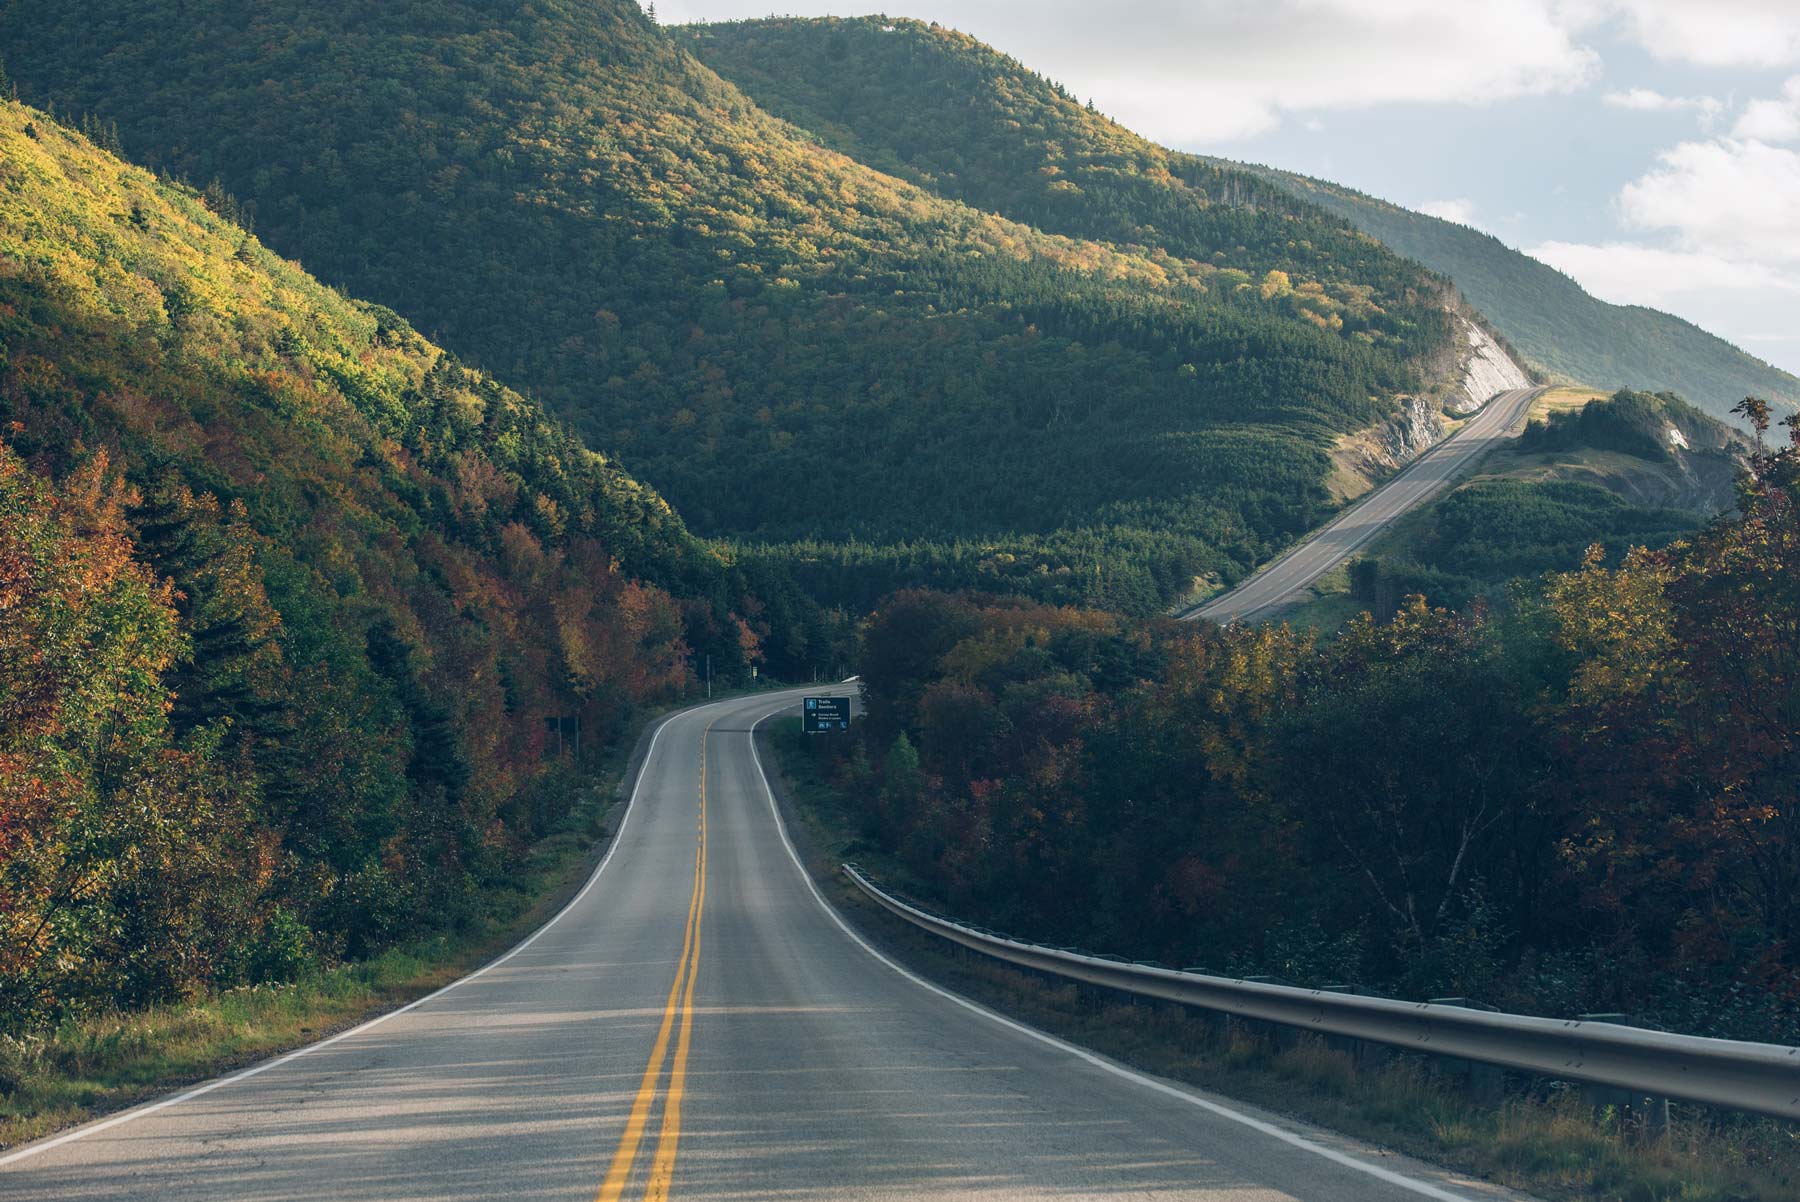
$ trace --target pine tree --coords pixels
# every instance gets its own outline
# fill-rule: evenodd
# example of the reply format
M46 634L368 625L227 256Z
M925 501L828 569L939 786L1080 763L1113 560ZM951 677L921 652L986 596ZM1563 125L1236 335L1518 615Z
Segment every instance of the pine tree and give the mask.
M153 488L134 512L139 553L177 588L177 610L191 642L191 655L170 674L174 697L169 721L181 735L223 721L228 725L227 742L273 736L285 728L275 687L281 671L280 618L266 596L255 560L253 538L239 506L229 512L209 495L196 496L172 474Z

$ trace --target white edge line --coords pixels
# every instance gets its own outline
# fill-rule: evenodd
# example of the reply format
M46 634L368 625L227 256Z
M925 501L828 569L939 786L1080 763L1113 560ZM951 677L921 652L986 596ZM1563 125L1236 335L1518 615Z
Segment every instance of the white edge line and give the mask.
M626 811L603 858L577 894L551 918L520 943L482 967L418 999L337 1034L236 1073L210 1081L176 1095L126 1111L104 1120L76 1128L59 1136L32 1143L0 1157L2 1167L131 1122L271 1070L365 1032L479 978L526 950L583 900L594 887L621 844L660 736L667 725L684 712L679 710L659 720L626 804Z
M1282 1142L1404 1190L1442 1202L1474 1202L1469 1197L1393 1171L1313 1141L1305 1137L1138 1072L1050 1034L1011 1019L917 975L865 941L824 898L801 862L783 821L756 747L755 730L765 720L792 707L785 706L760 716L750 729L751 754L778 832L789 857L811 895L834 924L869 955L910 982L1004 1028L1061 1051L1103 1071L1254 1130Z

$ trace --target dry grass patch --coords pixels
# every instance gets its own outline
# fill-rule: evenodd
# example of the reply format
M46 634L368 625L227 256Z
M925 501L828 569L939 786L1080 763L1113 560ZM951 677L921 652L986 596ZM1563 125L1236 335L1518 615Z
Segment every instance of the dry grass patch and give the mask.
M1592 401L1608 399L1613 393L1580 386L1558 386L1549 389L1534 400L1528 412L1528 419L1542 421L1554 413L1580 410Z

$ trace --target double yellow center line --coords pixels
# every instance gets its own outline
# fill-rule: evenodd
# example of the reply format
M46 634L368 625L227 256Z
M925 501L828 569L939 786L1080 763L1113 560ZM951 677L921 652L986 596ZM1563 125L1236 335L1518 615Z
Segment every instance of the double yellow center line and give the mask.
M664 1202L669 1196L680 1137L681 1117L692 1026L694 993L701 948L701 919L705 900L707 849L706 795L707 775L707 741L712 727L710 722L702 734L700 758L699 829L692 894L687 918L681 962L665 1006L661 1024L622 1136L599 1192L596 1202L619 1202L637 1158L679 1015L673 1062L664 1099L661 1129L657 1141L644 1196L645 1202Z

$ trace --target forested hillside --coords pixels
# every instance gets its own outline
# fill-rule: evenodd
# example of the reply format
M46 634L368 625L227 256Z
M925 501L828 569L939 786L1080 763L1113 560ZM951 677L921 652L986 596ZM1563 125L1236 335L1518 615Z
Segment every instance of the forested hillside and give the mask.
M1551 375L1601 388L1676 392L1719 418L1749 394L1769 399L1784 410L1800 406L1800 380L1678 317L1641 306L1608 304L1589 295L1572 278L1476 229L1417 213L1336 185L1272 169L1250 168L1339 214L1396 251L1447 275L1525 358Z
M1154 247L1200 258L1231 242L1269 246L1269 230L1298 214L1312 226L1287 252L1323 276L1333 263L1355 262L1363 274L1383 269L1318 215L1321 208L1396 252L1445 275L1525 358L1552 375L1609 389L1674 390L1720 417L1747 394L1800 405L1800 380L1673 316L1642 307L1609 305L1586 294L1572 279L1476 230L1412 212L1322 181L1163 149L1110 122L1016 61L957 31L902 19L770 19L686 27L678 31L697 56L771 110L853 157L955 199L1057 232Z
M503 872L518 849L562 820L579 729L588 758L608 748L642 706L679 696L692 685L691 651L709 650L728 666L757 651L757 629L781 648L806 633L769 625L782 608L752 597L653 492L586 448L533 402L449 357L392 313L322 286L213 210L225 204L126 165L35 109L0 103L0 1025L9 1028L90 1004L127 1006L240 982L286 979L314 964L462 921L473 887Z
M331 279L401 311L448 346L541 396L663 492L700 533L752 540L822 540L829 560L917 556L963 581L970 562L1015 588L1151 608L1205 570L1234 576L1316 521L1328 503L1326 449L1339 434L1384 418L1449 347L1438 281L1306 206L1243 205L1274 194L1247 174L1205 168L1192 187L1209 197L1178 250L1081 241L952 201L843 157L765 112L682 50L628 0L547 0L519 8L452 0L404 6L285 0L246 12L221 0L78 0L53 6L4 0L0 51L27 98L114 124L133 155L238 195L265 241ZM1137 241L1096 222L1094 235Z
M878 854L891 879L970 919L1057 944L1315 985L1352 982L1412 999L1458 995L1528 1013L1626 1012L1682 1031L1787 1043L1800 1038L1795 948L1800 947L1800 713L1800 425L1754 459L1736 513L1661 551L1637 551L1611 563L1598 548L1573 570L1543 578L1504 611L1474 607L1459 613L1410 602L1387 624L1361 620L1328 644L1284 626L1141 625L1098 612L912 591L887 600L870 623L861 661L869 715L852 739L809 741L861 816L864 864Z
M1436 284L1347 223L1249 172L1164 149L1096 113L1056 84L964 33L912 20L871 18L777 18L677 27L679 42L763 107L852 158L943 196L1044 230L1203 261L1248 272L1255 280L1235 278L1232 285L1260 288L1268 271L1300 272L1311 282L1371 288L1384 299ZM1339 311L1321 289L1276 287L1276 293L1297 314L1331 326Z
M1417 999L1456 994L1535 1013L1628 1011L1688 1030L1785 1041L1800 1031L1793 958L1800 845L1792 822L1797 624L1795 488L1800 445L1756 457L1736 515L1701 512L1739 467L1729 430L1672 396L1627 392L1534 424L1515 453L1519 476L1483 478L1449 494L1413 524L1410 558L1364 580L1385 620L1360 619L1329 641L1287 628L1147 627L1112 614L983 595L904 590L876 604L860 659L869 717L849 739L809 741L861 821L861 854L952 912L1050 942L1318 985L1351 982ZM1231 237L1266 247L1269 229L1311 223L1289 252L1341 263L1362 243L1320 219L1281 182L1270 192L1222 165L1162 150L1097 116L1053 83L958 32L904 20L769 19L681 29L685 45L764 106L844 153L941 195L1048 230L1196 258ZM1628 382L1696 389L1719 415L1781 377L1680 323L1564 327L1566 306L1527 330L1569 335L1573 355L1633 364ZM861 563L863 578L898 582L917 565ZM1629 495L1648 480L1676 480L1666 495Z

